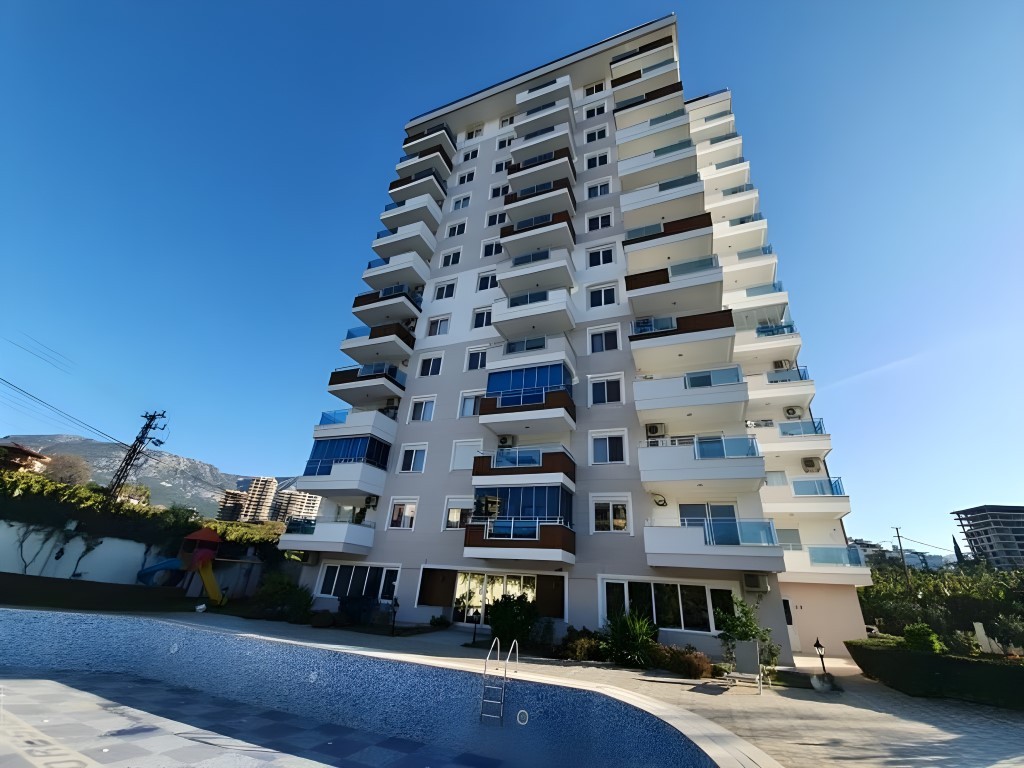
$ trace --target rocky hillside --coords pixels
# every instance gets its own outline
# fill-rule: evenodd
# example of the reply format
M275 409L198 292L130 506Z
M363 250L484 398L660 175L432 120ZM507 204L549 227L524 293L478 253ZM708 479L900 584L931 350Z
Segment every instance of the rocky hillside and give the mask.
M150 451L157 459L146 459L133 473L129 482L145 484L151 489L152 504L168 506L175 503L195 508L202 514L212 516L218 509L221 488L246 490L250 477L224 473L211 464L163 451ZM101 484L107 483L124 457L124 448L116 444L89 439L76 435L11 435L1 439L19 443L47 455L70 454L81 456L88 464L92 472L92 480ZM278 478L281 488L293 486L295 477Z

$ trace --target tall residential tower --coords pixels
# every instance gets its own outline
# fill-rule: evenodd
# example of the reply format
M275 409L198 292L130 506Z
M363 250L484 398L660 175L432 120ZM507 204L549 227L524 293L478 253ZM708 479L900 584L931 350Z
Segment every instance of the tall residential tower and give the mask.
M504 594L528 594L557 625L600 626L610 614L628 609L647 612L662 629L661 640L719 653L714 614L739 598L755 601L787 658L819 637L834 652L865 631L854 586L870 582L857 550L847 547L842 519L851 509L842 484L825 466L832 439L810 408L815 384L798 359L801 341L783 288L727 90L685 99L679 75L675 16L670 16L613 37L410 120L370 260L361 276L370 290L355 297L353 312L364 326L350 329L340 347L356 364L332 372L327 389L351 408L323 414L299 488L325 497L315 525L294 526L280 546L308 553L304 580L318 596L399 598L401 619L420 622L442 613L458 623L486 621L486 606Z

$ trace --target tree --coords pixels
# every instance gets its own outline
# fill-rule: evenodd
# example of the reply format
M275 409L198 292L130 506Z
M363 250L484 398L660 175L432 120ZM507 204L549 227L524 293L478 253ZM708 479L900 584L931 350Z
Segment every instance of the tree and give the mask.
M81 456L70 455L53 455L45 470L45 475L54 481L74 485L83 485L91 479L91 471L87 463Z

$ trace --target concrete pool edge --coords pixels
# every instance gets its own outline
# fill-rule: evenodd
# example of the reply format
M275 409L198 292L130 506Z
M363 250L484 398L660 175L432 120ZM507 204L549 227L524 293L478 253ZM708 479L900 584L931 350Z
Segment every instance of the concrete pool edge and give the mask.
M511 679L556 687L581 690L599 694L641 710L660 720L689 740L721 768L782 768L781 764L754 745L719 725L687 710L629 690L616 685L569 680L523 670L509 673ZM185 627L189 629L258 640L417 665L446 669L477 675L482 672L482 661L478 659L426 655L353 645L292 638L249 631L247 627L234 627L208 623L208 621L232 621L235 617L213 616L182 616L125 614L109 612L67 611L2 606L5 610L32 613L45 612L117 616Z

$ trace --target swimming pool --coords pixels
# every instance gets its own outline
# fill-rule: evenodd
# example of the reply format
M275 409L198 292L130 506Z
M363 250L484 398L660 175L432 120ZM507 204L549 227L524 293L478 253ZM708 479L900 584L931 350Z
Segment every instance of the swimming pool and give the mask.
M24 669L90 671L135 675L313 719L489 756L508 768L532 766L623 766L713 768L717 764L683 733L651 713L597 692L515 679L507 684L504 726L479 720L481 675L453 669L375 657L309 645L206 629L158 619L113 615L0 609L0 664Z

